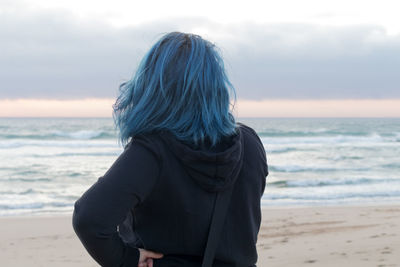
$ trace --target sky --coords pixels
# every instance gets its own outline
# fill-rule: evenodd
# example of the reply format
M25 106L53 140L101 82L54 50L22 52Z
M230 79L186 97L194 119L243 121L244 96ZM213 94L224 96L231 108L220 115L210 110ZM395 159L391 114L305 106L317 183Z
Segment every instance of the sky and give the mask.
M131 78L140 59L156 40L169 31L180 31L196 33L216 44L220 48L230 78L237 92L239 116L278 116L282 117L301 116L373 116L400 117L400 49L400 21L398 17L400 1L347 1L306 0L254 1L140 1L99 1L1 0L0 5L0 111L0 116L73 116L111 116L111 104L118 94L118 85Z

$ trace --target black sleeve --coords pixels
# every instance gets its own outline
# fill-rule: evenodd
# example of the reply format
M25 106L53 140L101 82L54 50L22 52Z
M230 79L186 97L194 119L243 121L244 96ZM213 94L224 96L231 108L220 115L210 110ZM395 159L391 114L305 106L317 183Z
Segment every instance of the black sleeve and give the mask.
M258 135L257 135L259 142L260 154L262 161L261 161L263 173L262 181L261 196L262 196L265 191L266 183L266 179L269 174L266 151L263 144L261 140Z
M159 172L159 162L155 152L137 142L131 141L107 172L96 181L75 203L72 221L74 230L82 243L88 252L101 266L110 267L133 267L138 265L139 257L139 250L123 242L116 227L123 222L128 212L145 199L151 192L158 178Z
M269 173L269 169L267 160L267 156L266 151L262 142L259 136L255 130L253 128L246 126L246 128L250 130L254 136L257 141L258 146L257 146L259 154L261 161L260 160L261 165L261 169L263 173L261 191L261 196L262 196L265 190L266 182L266 178L268 177Z

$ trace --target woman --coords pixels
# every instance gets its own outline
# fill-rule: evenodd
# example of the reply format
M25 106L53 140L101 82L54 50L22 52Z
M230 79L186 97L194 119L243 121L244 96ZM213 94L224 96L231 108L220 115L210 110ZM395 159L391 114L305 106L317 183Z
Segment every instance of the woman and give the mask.
M261 220L260 199L264 191L268 168L264 147L255 131L243 123L236 122L230 110L229 91L235 92L225 73L223 62L214 45L197 35L175 32L163 36L144 57L132 79L120 86L120 94L115 103L113 117L119 132L119 139L124 146L124 151L107 171L76 201L73 216L73 228L88 252L101 266L200 266L207 240L216 194L232 188L232 193L212 266L255 266L257 259L256 242Z

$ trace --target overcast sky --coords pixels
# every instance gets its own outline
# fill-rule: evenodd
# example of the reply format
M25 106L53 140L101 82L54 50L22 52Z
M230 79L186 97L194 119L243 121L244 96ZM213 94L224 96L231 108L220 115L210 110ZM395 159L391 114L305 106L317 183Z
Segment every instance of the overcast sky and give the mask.
M148 1L137 5L136 1L28 1L0 1L0 98L39 98L76 99L89 97L100 98L113 98L117 95L118 85L132 76L139 60L155 41L164 33L174 30L197 33L215 43L222 51L230 78L236 88L238 97L248 99L293 99L400 98L400 21L398 17L399 4L394 1L239 1Z

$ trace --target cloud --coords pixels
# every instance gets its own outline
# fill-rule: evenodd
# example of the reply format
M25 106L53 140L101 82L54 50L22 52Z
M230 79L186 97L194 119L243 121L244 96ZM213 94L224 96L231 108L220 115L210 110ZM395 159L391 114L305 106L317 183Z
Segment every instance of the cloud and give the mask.
M253 99L262 98L377 98L399 97L400 76L397 72L400 68L400 36L389 37L381 26L367 25L341 27L308 25L303 24L279 24L281 25L253 26L247 25L236 32L238 36L244 37L242 43L232 46L229 57L233 72L233 81L240 90L244 91L249 88L245 96Z
M258 24L252 23L230 24L221 24L202 18L174 18L128 27L114 27L100 20L90 20L79 18L64 10L54 9L21 11L16 8L9 8L1 11L0 22L0 82L0 98L41 98L74 99L88 97L116 97L120 83L130 78L140 59L149 48L163 33L175 30L198 33L216 43L221 49L232 81L236 88L239 97L247 99L260 99L287 98L298 99L321 98L396 98L400 97L398 68L400 70L400 36L388 36L384 28L374 25L343 26L339 27L308 24Z

